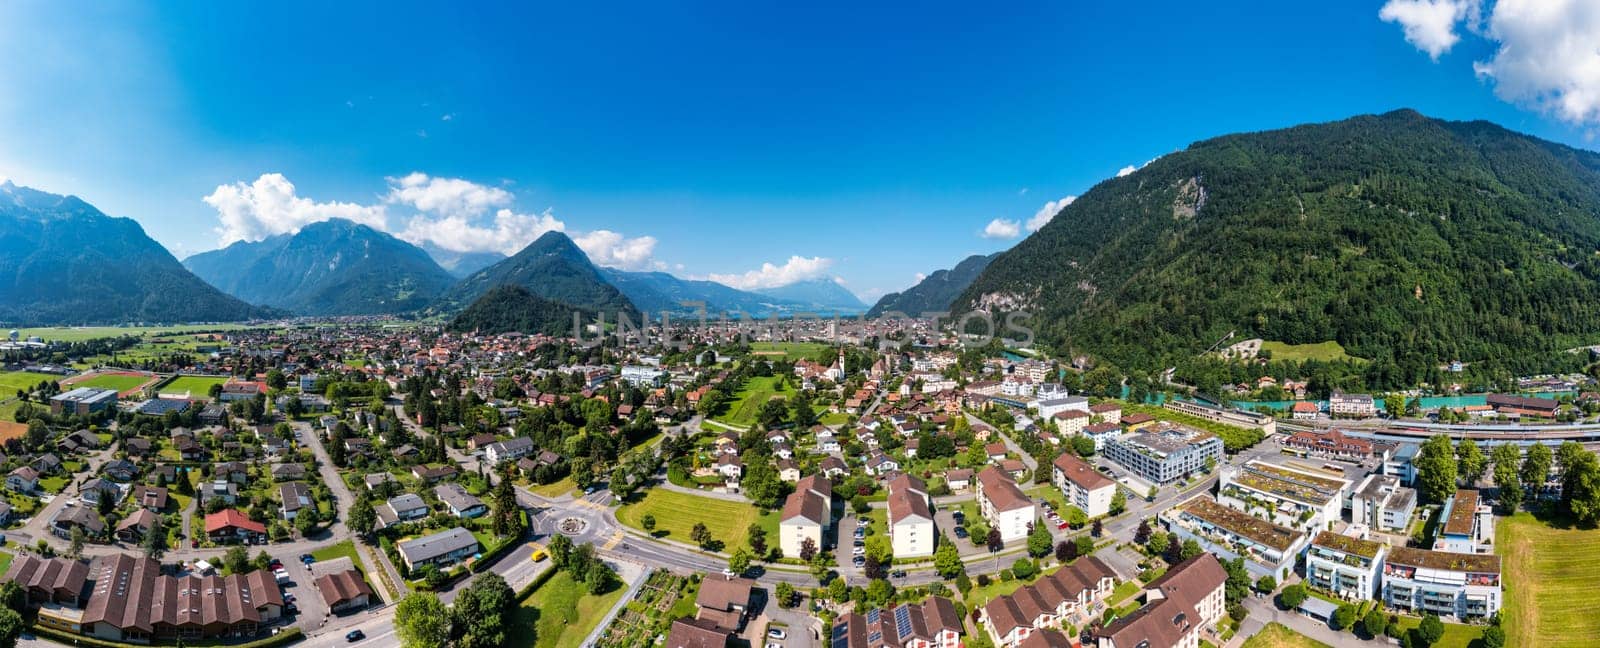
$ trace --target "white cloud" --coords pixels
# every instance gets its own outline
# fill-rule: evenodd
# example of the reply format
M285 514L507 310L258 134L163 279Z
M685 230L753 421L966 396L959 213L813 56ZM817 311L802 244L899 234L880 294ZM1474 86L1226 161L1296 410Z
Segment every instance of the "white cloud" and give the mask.
M1025 224L1027 231L1036 232L1053 219L1055 215L1068 205L1072 204L1078 196L1070 195L1061 199L1045 203Z
M382 205L371 206L340 202L319 202L297 196L295 186L281 174L267 172L248 184L241 182L219 186L203 200L218 211L220 222L215 230L219 236L219 244L225 246L237 241L257 241L273 235L296 232L306 225L334 218L343 218L379 229L386 229L386 212Z
M1506 101L1530 107L1575 125L1600 125L1600 5L1590 0L1500 0L1494 6L1488 22L1487 37L1498 42L1499 47L1492 60L1473 64L1479 77L1494 79L1496 95Z
M494 251L507 255L514 254L547 231L565 231L566 226L548 210L539 214L520 214L508 209L499 209L490 223L478 224L463 216L449 216L439 217L428 214L419 214L410 219L405 229L395 235L399 238L418 245L429 242L441 248L457 252L480 251Z
M575 237L574 241L589 257L593 263L603 266L619 268L625 270L659 270L665 268L665 264L655 260L653 254L657 240L651 236L628 238L619 233L602 229Z
M915 282L919 283L925 280L927 276L926 274L921 272L914 273Z
M1129 165L1120 169L1115 176L1119 178L1127 176L1135 172L1139 168L1133 165Z
M790 257L784 265L780 266L767 262L758 269L739 274L710 274L707 279L735 288L747 290L778 287L801 281L813 279L823 276L833 263L833 259L822 257L802 257L797 255Z
M982 235L985 238L996 239L1006 239L1015 238L1020 235L1021 227L1018 221L1005 219L995 218L988 223L984 229Z
M425 212L431 212L448 217L468 217L480 215L495 207L508 206L513 198L511 193L502 189L479 184L464 179L431 177L421 172L414 172L399 178L388 178L390 190L385 199L389 203L404 204Z
M1460 39L1455 30L1457 24L1476 12L1478 0L1389 0L1380 10L1379 16L1383 21L1401 24L1405 40L1427 54L1435 61L1444 53L1451 49Z

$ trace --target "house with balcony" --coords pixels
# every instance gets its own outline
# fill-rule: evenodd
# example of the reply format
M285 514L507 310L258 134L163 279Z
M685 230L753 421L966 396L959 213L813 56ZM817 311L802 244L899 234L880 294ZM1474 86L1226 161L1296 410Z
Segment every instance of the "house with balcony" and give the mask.
M1109 514L1112 500L1117 490L1115 482L1099 472L1086 461L1070 453L1063 453L1052 462L1053 481L1056 487L1061 490L1067 502L1085 512L1089 518L1101 517Z
M924 482L915 477L899 472L887 482L887 526L894 557L900 559L931 556L935 548L937 533L929 496Z
M1387 475L1371 474L1362 480L1352 493L1350 506L1352 524L1392 533L1405 533L1414 515L1417 504L1417 493L1415 489L1402 486L1399 478Z
M1342 511L1351 483L1347 480L1259 461L1251 461L1241 466L1231 467L1222 472L1217 501L1225 505L1274 522L1281 525L1313 532L1342 519Z
M1029 526L1036 518L1035 504L1017 485L1008 474L991 464L982 469L976 476L976 499L980 513L992 528L999 531L1002 542L1007 543L1025 538L1029 530Z
M1492 533L1492 510L1488 505L1481 503L1478 491L1462 489L1456 491L1453 497L1445 503L1441 516L1444 522L1432 548L1436 551L1459 553L1488 553L1484 546Z
M1389 547L1380 543L1322 530L1313 539L1305 553L1306 580L1312 586L1347 600L1375 600L1380 594L1382 566Z
M1487 618L1499 611L1503 600L1500 557L1490 554L1466 554L1424 550L1406 547L1393 547L1383 562L1382 599L1387 605L1420 613L1429 613L1460 619Z
M1292 568L1306 541L1305 533L1219 504L1203 493L1161 514L1166 527L1182 540L1194 539L1205 550L1228 560L1243 556L1248 570L1258 577L1269 575L1282 580L1284 570Z
M1106 458L1128 470L1141 479L1157 485L1164 485L1190 475L1204 472L1208 465L1220 461L1224 451L1223 441L1215 435L1194 428L1162 422L1158 424L1142 422L1138 432L1125 434L1105 441L1103 453ZM1132 426L1136 417L1130 416L1123 419Z
M1016 648L1041 631L1056 630L1065 626L1082 627L1094 619L1098 619L1115 588L1117 575L1106 563L1093 556L1084 556L1029 585L1023 586L1011 594L993 598L978 610L978 623L998 647Z

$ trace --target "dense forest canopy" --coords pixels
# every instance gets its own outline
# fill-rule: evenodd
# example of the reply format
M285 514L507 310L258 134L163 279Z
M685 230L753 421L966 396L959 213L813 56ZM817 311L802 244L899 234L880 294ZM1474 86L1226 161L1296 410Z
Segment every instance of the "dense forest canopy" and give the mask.
M1131 175L1104 181L1066 208L1041 230L995 260L956 302L955 309L989 308L1033 311L1039 338L1060 353L1087 353L1126 367L1154 369L1190 361L1228 334L1299 344L1334 340L1398 381L1419 380L1450 360L1499 363L1521 373L1570 362L1560 351L1600 340L1600 155L1532 138L1485 122L1445 122L1407 110L1331 123L1208 139L1156 160Z

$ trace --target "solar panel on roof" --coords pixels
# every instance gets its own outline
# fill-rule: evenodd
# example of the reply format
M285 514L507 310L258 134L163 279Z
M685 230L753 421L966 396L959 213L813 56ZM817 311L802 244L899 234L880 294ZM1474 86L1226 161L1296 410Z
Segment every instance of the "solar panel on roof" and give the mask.
M912 625L908 606L902 606L894 609L896 632L899 637L904 638L911 635Z
M868 623L871 624L879 623L881 611L878 609L872 609L867 612L866 617Z

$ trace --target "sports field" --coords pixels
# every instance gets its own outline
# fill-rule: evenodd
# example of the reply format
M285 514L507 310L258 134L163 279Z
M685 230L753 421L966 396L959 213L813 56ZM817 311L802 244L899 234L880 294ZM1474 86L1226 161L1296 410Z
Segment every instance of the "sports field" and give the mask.
M655 518L655 532L673 540L694 544L690 537L694 524L704 522L713 539L722 541L726 551L741 546L751 523L760 523L771 539L776 539L780 514L772 511L763 516L754 505L744 502L723 500L656 488L648 491L641 501L620 506L616 512L617 519L628 526L644 530L640 521L647 513Z
M151 381L152 377L138 374L126 373L108 373L94 374L83 379L70 382L73 388L82 387L91 387L105 389L110 389L120 392L136 389Z
M733 395L733 400L727 406L723 414L714 418L719 421L738 426L748 426L754 424L762 405L776 396L788 397L794 393L792 389L781 385L782 377L773 376L769 377L753 377L747 380L742 388Z
M190 393L191 397L200 398L208 397L211 385L221 385L227 381L227 377L185 376L181 376L159 389L163 393L181 393L186 392Z
M1600 645L1600 616L1594 613L1595 593L1600 581L1593 568L1600 556L1600 531L1589 529L1561 528L1565 523L1550 524L1525 512L1499 520L1496 531L1497 552L1502 558L1504 603L1501 615L1509 646L1579 647Z
M52 381L59 380L62 376L24 371L0 373L0 397L14 395L15 390L22 389L30 390L42 381Z

